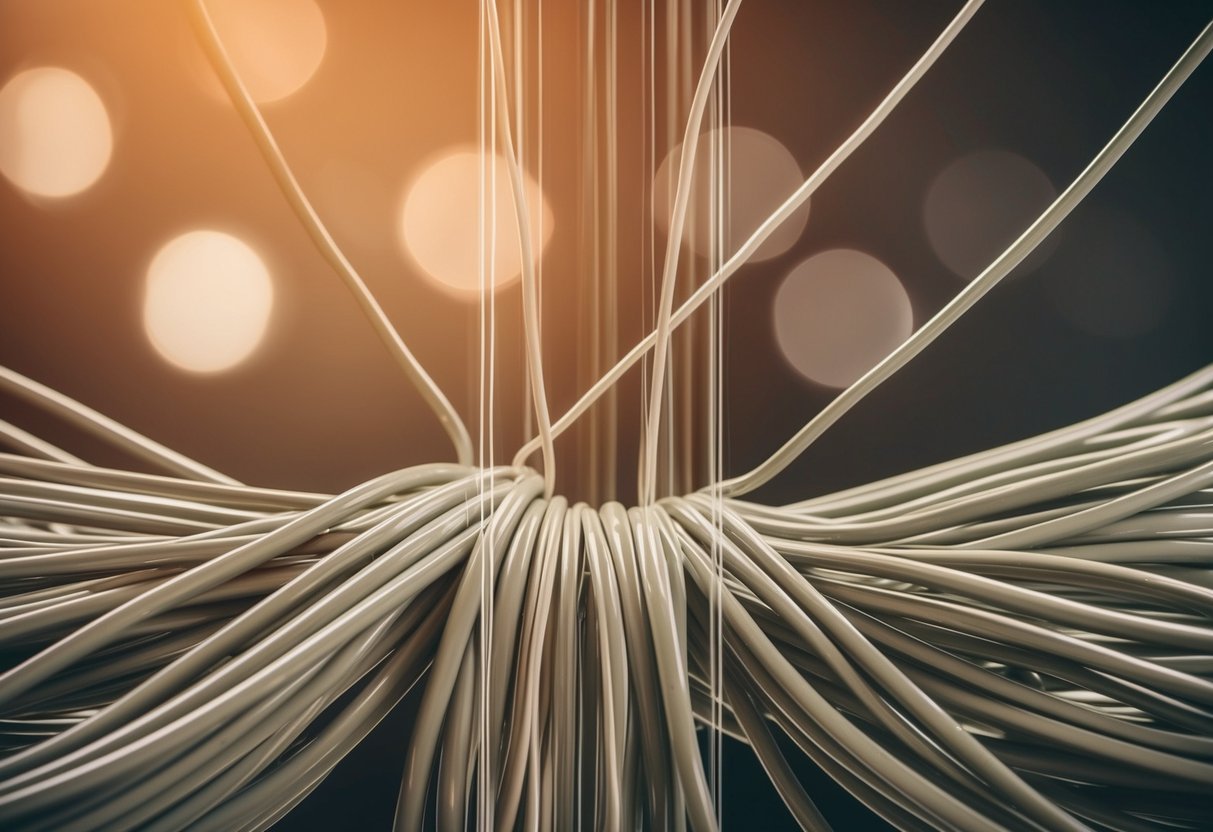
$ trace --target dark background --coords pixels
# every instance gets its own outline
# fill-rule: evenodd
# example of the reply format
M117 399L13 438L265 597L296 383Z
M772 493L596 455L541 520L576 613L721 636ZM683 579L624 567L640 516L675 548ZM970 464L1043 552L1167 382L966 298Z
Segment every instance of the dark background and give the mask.
M203 94L190 74L192 38L179 5L142 0L10 0L0 6L0 82L26 67L58 63L87 75L110 106L116 129L114 160L97 187L53 206L32 201L0 179L0 361L242 481L331 492L391 468L450 456L442 433L390 363L346 293L298 228L230 107ZM1213 68L1201 67L1108 177L1060 229L1047 258L998 287L903 371L863 402L757 498L780 502L832 490L1037 433L1100 412L1170 382L1213 359L1210 229L1213 216ZM1060 191L1076 176L1213 16L1213 3L1087 0L990 1L894 115L817 193L806 231L791 252L743 271L727 292L726 469L739 474L763 459L837 392L805 381L784 363L771 332L771 300L783 276L802 259L829 248L857 248L879 257L903 280L919 326L964 285L935 255L924 232L923 201L934 178L951 161L976 150L1005 149L1031 160ZM401 185L422 158L476 136L476 3L321 2L329 27L326 59L308 86L265 112L301 180L414 349L469 418L475 413L476 310L431 289L402 258L392 229ZM732 122L769 131L791 150L807 174L858 124L959 8L958 2L748 0L738 17L732 47ZM229 373L204 377L178 372L154 354L142 332L138 310L143 268L163 239L189 227L234 228L256 243L275 276L278 303L268 339L250 361ZM554 412L561 412L577 393L578 322L594 310L574 310L580 250L572 219L578 206L575 147L578 3L545 3L550 198L558 225L545 264L545 346ZM388 828L410 723L412 697L283 824L283 828ZM729 744L723 779L725 825L778 830L793 827L761 770L744 750ZM517 288L500 294L500 447L515 447L524 403L517 368ZM0 415L103 465L130 463L6 399ZM869 814L804 766L802 774L838 829L879 828ZM638 60L620 65L625 125L644 115ZM624 44L639 42L640 5L620 9ZM638 140L623 164L641 170L651 161ZM641 260L642 240L627 238L621 257ZM625 324L623 343L640 334L640 319Z

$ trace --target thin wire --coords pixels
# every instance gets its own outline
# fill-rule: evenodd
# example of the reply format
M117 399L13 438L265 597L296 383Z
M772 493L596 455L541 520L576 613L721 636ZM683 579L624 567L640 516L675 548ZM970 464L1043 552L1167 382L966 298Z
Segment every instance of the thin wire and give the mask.
M497 55L488 50L488 28L492 23L482 0L479 10L479 72L477 77L478 95L481 105L478 115L480 142L481 211L479 244L481 248L479 300L481 319L480 371L482 383L479 399L481 415L480 424L481 468L490 467L495 456L494 439L496 330L497 190L497 162L495 122L498 107L508 108L508 101L498 101L497 88L491 80L498 71L504 72L504 67L496 67ZM477 817L478 825L482 830L487 829L487 818L492 811L490 782L491 762L487 754L488 726L488 697L483 694L488 684L487 651L482 651L480 671L481 689L481 771ZM492 558L482 557L479 579L480 607L484 612L479 619L480 644L491 644L491 618L490 595ZM480 525L487 529L483 495L493 486L482 479ZM461 796L453 783L447 805L458 805ZM466 656L458 689L466 690ZM493 542L482 537L479 545L493 547ZM455 756L444 749L443 757L449 760ZM458 769L449 765L443 767L443 773Z
M198 38L262 155L282 193L319 252L349 288L375 332L438 419L450 438L460 464L471 464L473 456L471 439L466 426L446 396L410 350L358 273L334 241L300 186L256 104L235 69L203 0L193 0L187 7Z
M729 0L714 34L706 56L691 104L683 139L677 187L675 193L663 267L656 330L656 345L647 419L648 435L653 439L646 447L638 479L639 502L643 506L651 504L656 496L656 467L658 447L657 439L662 409L663 386L668 358L671 327L671 313L677 267L699 137L700 126L729 30L740 6L740 0Z
M690 101L682 89L682 80L689 76L693 58L689 33L690 12L684 0L669 0L666 4L666 119L664 140L667 147L673 146L684 101ZM690 421L695 410L690 399L690 393L694 384L693 371L696 355L693 342L695 321L690 321L684 329L672 352L676 354L678 371L679 395L676 402L667 402L672 423L677 423L678 429L666 445L666 462L674 451L674 438L678 440L682 466L681 479L687 481L673 490L684 491L689 488L690 479L685 476L686 468L692 456L689 452L695 443ZM692 200L688 209L688 229L694 234L702 220L698 215L696 200ZM664 184L667 201L675 188L673 165L667 166L667 180ZM714 28L714 21L709 21L709 27Z
M542 106L542 0L536 0L539 36L537 45L539 78L537 85L538 89L537 128L538 137L536 159L537 193L543 194ZM533 435L533 424L534 414L532 409L529 376L524 373L522 378L523 394L520 398L523 442L529 440ZM516 119L522 131L527 112L521 105L521 87L525 73L516 69L514 80L516 108ZM515 42L515 67L525 67L524 57L520 52L522 44ZM543 261L541 257L536 270L536 282L542 298L542 267ZM526 155L520 133L519 150L519 164L526 167ZM541 210L538 222L537 233L540 240L544 239L543 213ZM540 304L537 324L542 334L542 304Z
M674 312L670 320L670 328L677 328L742 267L768 237L802 205L842 162L846 160L887 117L942 54L964 27L982 4L983 0L969 0L931 46L868 117L785 202L762 223L739 249ZM657 330L652 330L639 342L610 370L582 395L574 405L553 424L553 432L557 437L566 430L637 362L653 349L657 341ZM533 439L524 445L515 456L513 464L520 465L540 447Z
M647 218L642 218L642 239L647 239L647 259L644 265L642 291L642 327L647 329L655 319L657 260L656 231L654 225L656 198L656 184L654 180L658 164L657 115L657 3L648 3L647 38L642 46L647 46L646 63L648 74L644 92L647 96L645 112L647 116L644 143L648 165L645 174L644 188L647 195ZM649 443L659 441L649 431L645 415L648 411L652 372L651 356L646 355L642 367L638 417L639 422L638 461L642 456Z
M435 826L465 829L472 778L479 778L479 827L568 829L594 812L610 828L716 829L721 819L719 776L708 782L695 723L749 742L795 820L815 832L830 828L782 756L793 746L891 825L905 830L1142 830L1207 828L1206 792L1213 776L1213 590L1206 584L1213 537L1213 366L1131 404L1053 433L784 508L724 498L717 474L705 491L641 508L570 506L531 471L430 464L383 476L336 496L272 491L0 454L0 653L23 658L0 677L0 826L69 832L129 828L265 829L297 805L423 676L426 681L402 779L395 827L421 829L436 778ZM497 18L481 0L479 137L494 157L503 67L498 50L484 60ZM724 298L712 294L708 383L715 428L708 462L723 466ZM494 304L482 295L481 336L481 460L492 462ZM711 149L715 259L724 254L728 146ZM491 289L492 244L481 221L482 290ZM727 118L729 61L725 56L714 119ZM481 210L495 208L488 165L481 167ZM606 786L589 794L580 777L591 763Z
M25 400L114 445L142 460L155 464L163 470L192 479L225 484L238 484L236 480L199 463L176 451L166 447L74 400L7 367L0 366L0 390ZM5 434L9 444L16 444L20 447L37 449L40 455L71 463L75 458L25 431L6 426Z
M488 383L489 363L488 306L492 292L490 268L493 258L492 239L496 237L495 209L496 205L495 192L488 189L496 184L490 168L491 150L489 140L493 122L489 107L491 83L486 84L486 78L493 70L486 64L487 40L487 16L484 0L480 1L477 11L477 112L478 172L477 240L478 254L477 268L478 274L478 342L477 346L478 380L476 399L478 406L478 442L479 464L483 468L491 456L486 449L487 398L484 393ZM479 496L483 499L486 485L481 480ZM480 792L482 802L486 791L486 785L482 784ZM479 519L482 525L485 519L482 509Z
M607 225L605 252L606 283L603 304L606 318L603 329L604 341L600 358L613 363L616 359L619 342L619 313L620 293L619 270L619 161L618 138L619 107L618 46L619 39L618 0L608 0L609 15L608 26L608 49L610 68L607 77L607 152L606 156L607 178L607 195L606 199ZM601 482L596 484L593 503L616 498L618 471L619 396L617 388L607 393L605 420L605 440L603 444L604 469ZM595 376L602 372L603 367L599 363L594 369Z
M1134 142L1176 91L1213 48L1213 27L1211 23L1200 35L1119 130L1081 173L1008 249L906 341L849 387L803 427L768 459L747 473L726 481L720 485L727 497L744 494L768 482L788 466L818 437L856 404L931 343L1027 257L1083 200Z
M725 679L724 674L724 613L721 595L724 584L724 552L714 540L711 549L713 572L717 579L707 606L711 622L712 678L712 746L717 826L724 826L724 732L717 727L724 722ZM716 248L713 252L712 270L720 268L726 252L733 243L729 234L733 202L731 145L724 127L731 126L733 102L731 95L731 65L733 61L733 43L725 45L721 70L722 78L718 80L718 136L722 137L713 166L718 180L717 194L724 196L717 210ZM724 294L722 290L713 296L709 306L707 347L711 356L708 387L708 410L711 427L707 433L711 463L707 481L714 484L723 479L724 323L723 318ZM712 498L712 522L721 537L724 533L724 495L717 487L707 491ZM717 18L721 12L721 4L717 1Z
M582 314L588 316L586 339L579 339L585 345L584 376L591 379L601 372L602 321L599 312L603 297L603 238L601 192L599 93L599 70L600 4L595 0L589 0L585 5L586 25L586 72L584 89L586 121L585 168L588 174L587 182L589 209L586 219L589 231L589 258L587 300L582 305ZM600 442L601 408L596 408L590 412L583 434L582 458L587 466L582 476L583 486L590 502L598 502L596 492L602 460L602 450ZM608 53L606 75L610 72Z
M507 107L502 107L497 116L497 133L500 137L506 158L517 225L518 238L522 259L523 291L523 310L528 372L531 382L532 395L540 441L543 451L545 494L550 497L554 489L556 469L553 432L547 401L539 333L536 324L538 317L538 297L530 227L521 169L517 163ZM503 102L507 102L499 26L495 0L488 0L489 38L495 68L494 81L496 92Z

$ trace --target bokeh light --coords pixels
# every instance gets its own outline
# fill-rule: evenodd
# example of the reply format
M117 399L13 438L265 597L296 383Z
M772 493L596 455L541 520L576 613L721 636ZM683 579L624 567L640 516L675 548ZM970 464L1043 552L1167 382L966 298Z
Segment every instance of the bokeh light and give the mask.
M207 8L233 65L253 98L262 104L278 101L298 91L316 72L324 55L327 44L327 28L324 17L314 0L208 0ZM212 78L211 88L222 95L217 79Z
M820 253L794 267L777 291L774 303L774 330L778 345L789 364L803 376L822 385L839 388L850 385L911 335L913 324L911 301L897 276L879 260L863 252L849 249L837 249Z
M406 190L401 215L400 235L406 250L418 266L442 289L461 298L474 297L481 289L483 256L486 262L483 280L491 280L496 290L517 281L523 267L516 215L506 160L499 154L482 156L477 150L466 149L450 153L429 164ZM538 259L551 238L554 224L553 214L535 180L523 174L533 259ZM483 251L480 239L482 197L486 230Z
M0 90L0 172L22 190L40 197L63 197L77 194L95 183L107 167L111 157L113 142L111 123L105 106L93 87L76 73L57 67L43 67L20 72Z
M956 275L967 280L975 278L1023 232L1056 197L1057 191L1047 176L1035 165L1020 155L1002 150L981 150L956 159L940 172L929 187L925 200L924 221L929 242L941 262ZM1038 267L1048 256L1058 239L1055 234L1017 268L1016 274L1024 274Z
M1044 286L1056 310L1080 331L1102 338L1132 338L1149 332L1159 325L1170 307L1174 280L1173 268L1164 246L1139 220L1121 210L1091 205L1080 210L1069 220L1066 239L1051 263Z
M710 178L712 164L710 148L713 142L724 142L727 187L724 252L727 258L803 183L803 175L793 154L773 136L753 128L736 126L707 131L699 140L688 207L698 219L693 223L688 220L682 239L695 253L705 256L711 253L712 234L710 216L711 195ZM655 220L662 231L668 231L681 155L680 143L666 157L658 168L653 185ZM810 208L807 201L759 247L750 261L767 260L783 254L794 245L804 231Z
M260 256L247 244L230 234L209 230L196 230L177 236L157 252L148 269L143 309L144 327L153 346L165 359L182 369L200 373L211 373L229 369L246 359L264 338L273 304L273 287L267 267Z

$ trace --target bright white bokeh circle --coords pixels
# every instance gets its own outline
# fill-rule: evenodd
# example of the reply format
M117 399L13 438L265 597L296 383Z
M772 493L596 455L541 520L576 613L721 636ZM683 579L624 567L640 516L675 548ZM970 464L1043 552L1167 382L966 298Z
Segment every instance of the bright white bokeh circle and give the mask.
M867 253L849 249L834 249L817 254L794 267L776 292L773 311L775 339L788 363L805 378L829 387L842 388L852 384L912 334L913 320L910 299L898 278L884 263Z
M445 292L461 298L475 297L481 289L482 276L496 290L515 282L522 272L522 258L513 193L506 160L499 154L490 154L483 158L475 149L462 149L447 154L429 164L405 190L399 228L403 247L425 276ZM530 233L532 260L537 262L552 236L554 222L552 212L534 179L524 173L524 190ZM487 232L481 244L482 222Z
M160 248L148 268L143 307L144 326L149 340L162 357L180 369L201 373L212 373L230 369L250 356L265 337L273 304L273 284L263 259L247 244L233 235L211 230L195 230L176 237Z
M11 78L0 91L0 172L16 186L34 196L58 198L77 194L94 184L109 165L113 147L112 127L106 107L92 86L78 74L60 67L42 67L24 71Z
M712 253L712 232L710 219L712 155L713 143L723 143L727 186L724 255L727 259L803 182L803 176L795 157L777 138L755 128L733 126L708 131L699 139L688 205L696 218L684 227L683 242L702 257ZM653 185L655 221L662 231L668 231L676 188L682 147L680 143L666 157L658 168ZM810 205L806 202L762 244L750 259L754 262L771 259L788 251L801 236L808 219Z

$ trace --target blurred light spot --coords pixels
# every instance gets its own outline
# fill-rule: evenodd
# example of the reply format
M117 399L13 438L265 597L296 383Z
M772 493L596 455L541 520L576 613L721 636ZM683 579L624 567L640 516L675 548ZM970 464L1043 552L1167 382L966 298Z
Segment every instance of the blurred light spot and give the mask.
M1174 280L1170 263L1164 247L1141 223L1123 212L1098 206L1081 208L1070 220L1065 242L1049 265L1047 279L1042 281L1056 309L1080 330L1095 336L1111 338L1130 338L1147 333L1160 323L1170 306Z
M729 127L722 130L710 130L699 138L683 239L698 255L711 255L711 197L712 143L723 141L725 179L725 258L731 256L753 233L803 182L803 176L794 156L782 143L765 132L747 127ZM655 219L662 231L668 231L677 183L681 152L681 143L668 154L656 173L653 188ZM809 215L809 205L807 201L757 249L750 262L766 260L782 254L792 247L802 234Z
M274 102L293 94L314 75L325 53L327 42L327 29L324 17L314 0L208 0L207 6L216 29L233 65L252 97L260 103Z
M111 158L113 138L107 110L92 86L77 74L63 68L45 67L21 72L10 80L0 92L0 171L19 188L37 196L62 197L79 193L93 184L103 173Z
M448 154L429 165L408 187L404 200L400 227L404 246L418 266L444 290L461 297L474 297L480 292L482 256L485 264L485 277L496 290L513 282L521 275L522 261L516 214L506 160L499 154L482 159L476 150L464 150ZM553 214L534 180L523 173L533 258L538 261L553 232ZM480 238L482 222L486 232L482 250Z
M897 277L882 262L863 252L837 248L816 255L796 266L778 289L774 303L774 326L776 339L789 364L808 379L830 387L843 388L855 381L903 342L912 333L912 311L909 297Z
M239 238L218 231L202 230L185 233L171 240L156 254L148 270L143 312L145 329L155 349L172 364L189 371L208 373L229 369L247 358L261 341L266 331L273 302L273 288L266 265L257 253Z
M1056 189L1041 170L1022 156L999 150L983 150L958 158L940 172L930 186L926 196L924 218L929 241L940 261L957 276L970 280L976 277L1013 243L1056 197ZM1048 257L1059 239L1054 233L1016 270L1015 274L1023 274L1035 269Z

